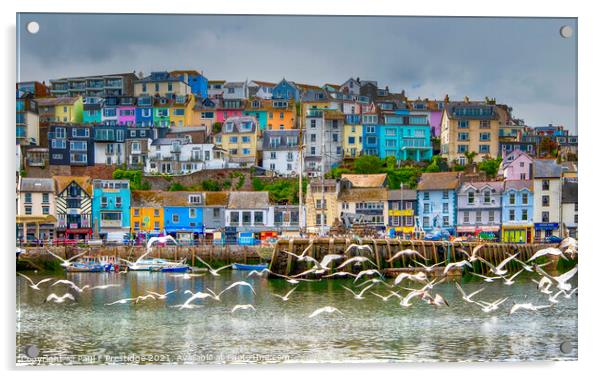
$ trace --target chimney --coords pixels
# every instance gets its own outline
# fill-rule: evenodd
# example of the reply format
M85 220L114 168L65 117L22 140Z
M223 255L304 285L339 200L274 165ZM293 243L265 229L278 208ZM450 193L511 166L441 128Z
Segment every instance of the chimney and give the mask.
M467 96L464 97L464 102L467 103L469 103L469 97Z

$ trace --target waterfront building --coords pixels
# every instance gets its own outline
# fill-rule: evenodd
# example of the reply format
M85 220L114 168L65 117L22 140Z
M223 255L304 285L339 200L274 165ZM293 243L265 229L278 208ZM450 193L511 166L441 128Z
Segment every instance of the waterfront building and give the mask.
M504 191L504 183L500 181L471 182L463 182L457 191L457 222L456 233L459 235L473 235L485 239L494 239L499 237L502 221L502 195Z
M93 192L92 179L88 176L54 176L56 192L56 237L69 239L86 240L92 236L92 198Z
M127 162L125 144L127 129L126 125L112 124L102 124L90 129L94 132L94 163L98 164L115 165L121 165Z
M285 237L289 233L294 236L299 234L300 221L303 219L303 212L300 218L299 207L298 205L286 205L278 204L274 206L274 227L273 229Z
M55 207L55 187L54 180L49 178L33 178L19 177L17 189L17 210L16 214L17 232L17 238L21 240L44 240L53 239L55 235L56 212Z
M418 113L405 110L383 113L384 124L376 125L376 148L379 156L382 160L392 155L397 161L414 160L412 161L431 160L433 152L431 141L431 128L429 124L428 115L424 113Z
M266 171L270 171L282 176L295 176L299 175L299 130L268 130L263 133L263 142L262 149L263 153L262 166Z
M386 225L385 221L387 213L386 207L388 199L387 194L387 178L386 174L361 175L349 174L343 174L340 179L339 192L337 202L339 215L345 215L352 216L353 219L359 219L361 224L379 230L384 230Z
M125 154L127 167L131 169L140 169L145 167L148 157L149 146L152 142L152 140L156 138L155 133L166 129L152 129L149 127L127 127L125 143Z
M221 133L216 136L216 144L222 147L228 154L229 158L232 162L241 164L243 167L248 166L252 166L257 164L257 143L259 135L259 129L257 121L254 117L245 116L239 117L230 117L224 122Z
M135 125L138 126L145 127L154 126L153 108L154 102L154 97L150 96L139 96L136 101L135 118Z
M203 220L205 230L204 231L206 236L211 236L216 232L224 227L225 223L225 214L228 202L230 192L222 191L220 192L205 192L204 195Z
M474 158L474 162L481 162L485 157L498 157L500 123L495 104L471 102L466 98L464 102L453 102L447 103L443 111L442 119L441 144L441 155L450 162L455 161L462 165L467 163L466 153L472 152L477 154Z
M229 193L228 205L225 211L225 228L235 227L237 232L248 232L255 233L273 229L274 223L274 208L270 204L268 191L262 191L248 192L246 191L238 191Z
M326 173L336 166L342 161L343 155L343 128L345 117L343 113L337 110L309 109L306 113L306 119L304 141L306 146L305 155L305 170L308 175L314 177Z
M332 179L325 179L322 185L322 180L318 179L312 179L308 186L305 198L307 232L318 234L323 233L327 233L339 217L337 202L340 190L339 181Z
M294 82L290 82L283 78L274 88L272 92L272 99L289 100L294 100L295 102L299 100L300 94L300 90Z
M56 79L50 80L50 91L53 96L117 96L128 95L130 96L134 94L134 83L137 79L135 73L122 73L120 74L98 75L82 77L75 77Z
M272 94L273 90L276 85L275 83L261 81L253 80L248 83L248 91L249 97L255 97L268 100L272 98Z
M248 90L247 81L242 82L226 82L223 87L224 88L223 97L224 100L237 100L235 99L242 100L249 98Z
M502 242L523 243L533 243L534 235L533 213L534 209L533 180L506 180L504 183L504 191L502 197Z
M102 111L104 100L102 97L94 97L88 96L83 99L83 109L82 122L85 124L98 124L102 123Z
M224 80L209 80L208 83L208 97L211 98L222 98L224 91L224 85L226 81Z
M419 229L427 233L439 229L445 229L451 234L455 233L457 210L456 190L459 186L459 173L455 172L438 172L436 173L423 173L420 178L417 188L417 195L418 225Z
M130 226L130 231L133 236L143 235L145 237L158 235L164 232L164 216L165 206L164 191L155 190L142 191L138 190L131 191Z
M38 145L40 144L40 123L38 111L38 104L31 94L27 93L21 96L17 96L16 101L16 143L21 146Z
M64 123L81 123L83 119L83 98L79 96L74 97L41 98L36 100L38 104L38 107L42 108L40 115L40 122L53 123L51 122Z
M49 127L48 139L49 137L49 161L51 165L91 166L94 165L94 141L93 130L90 126L81 124L77 125L65 124L52 124Z
M535 242L543 241L547 237L554 235L560 237L562 183L561 179L562 173L562 167L556 163L554 159L534 159L534 214Z
M201 73L195 70L177 70L175 71L171 71L170 75L179 79L187 83L190 87L191 93L200 97L204 98L208 97L208 79Z
M417 209L417 191L409 189L387 190L387 204L386 208L387 212L386 226L394 230L395 234L401 236L412 236L415 230L415 217Z
M202 239L204 234L203 213L203 209L205 202L205 197L204 193L200 192L176 191L178 192L163 192L164 219L164 227L166 233L181 241L192 241Z
M164 72L153 72L148 76L134 82L134 92L135 96L153 96L168 97L182 95L187 95L191 94L191 89L190 85L180 78L172 75L168 72L162 71Z
M520 150L515 150L504 157L499 167L498 176L503 176L505 180L531 180L533 176L533 158L527 153Z
M188 127L193 126L193 110L195 103L195 97L192 95L177 95L173 100L169 114L170 116L170 127Z
M95 236L105 239L111 235L121 234L125 237L130 231L130 201L131 197L129 180L113 180L93 179L92 213L93 217L93 232Z
M570 181L564 180L562 186L562 207L561 211L562 215L562 223L563 237L568 236L577 239L578 237L578 183L575 181Z

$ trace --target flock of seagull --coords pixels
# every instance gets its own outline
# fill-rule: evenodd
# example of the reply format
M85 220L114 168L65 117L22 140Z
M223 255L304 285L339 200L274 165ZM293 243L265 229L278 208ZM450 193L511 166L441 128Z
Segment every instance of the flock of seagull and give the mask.
M327 254L319 261L307 254L312 244L300 254L284 251L298 261L307 263L310 268L298 274L290 276L275 273L267 269L249 272L246 278L263 277L267 274L282 278L294 287L284 294L271 294L285 302L289 300L301 282L319 281L323 278L353 278L353 288L342 285L340 286L356 300L364 300L368 293L386 302L394 298L398 300L400 307L408 308L420 301L435 307L449 306L449 302L440 294L436 292L436 286L445 281L445 274L455 268L472 267L473 263L480 262L487 267L487 275L469 272L484 283L490 283L500 280L507 286L513 285L520 274L526 271L537 274L537 279L531 279L536 285L539 292L548 297L545 304L535 304L531 302L513 303L509 310L509 315L519 311L536 311L552 307L559 302L559 297L570 299L577 291L569 281L574 277L578 270L577 265L566 273L556 276L551 275L541 268L550 262L538 266L534 261L538 258L548 256L558 256L564 259L577 253L577 241L569 237L563 240L558 247L549 247L538 251L525 262L518 259L518 254L509 255L496 266L478 256L478 251L483 245L476 246L470 253L464 250L459 250L467 257L463 260L447 264L443 269L444 278L429 279L429 274L445 262L429 266L414 259L419 258L426 262L426 258L415 250L407 249L395 253L387 262L392 262L403 257L412 258L421 271L414 273L402 272L395 277L392 284L388 283L380 272L376 269L377 265L370 258L359 255L348 257L349 252L373 251L369 245L351 244L343 254ZM198 308L198 300L222 301L222 295L238 287L247 287L256 296L254 286L247 281L241 280L230 284L219 292L208 288L201 292L183 291L188 297L184 303L172 306L180 310ZM77 301L73 294L80 294L86 291L106 290L121 286L117 284L109 284L96 286L80 286L69 280L62 279L54 281L49 287L66 286L72 291L59 295L51 292L43 302L63 303ZM491 302L476 298L487 288L483 286L468 294L457 281L456 287L465 303L477 306L485 313L490 313L500 309L501 305L507 301L508 297L497 299ZM164 293L149 291L144 295L116 300L104 305L135 304L150 300L158 301L165 300L179 290L174 290ZM329 305L316 310L307 316L313 318L325 313L344 315L339 309ZM53 278L46 278L36 282L22 273L17 273L29 282L29 287L34 290L41 291L40 285L51 282ZM207 267L206 273L215 277L220 276L220 272L232 265L215 268L197 256L198 261ZM257 311L253 304L236 304L231 309L231 313L242 311ZM516 262L523 268L510 276L507 266L512 261ZM186 273L171 276L183 279L206 275L204 273L194 274ZM376 292L376 288L384 288L386 294ZM361 269L363 265L370 265L375 268ZM69 260L57 257L67 264ZM409 283L421 287L408 287Z

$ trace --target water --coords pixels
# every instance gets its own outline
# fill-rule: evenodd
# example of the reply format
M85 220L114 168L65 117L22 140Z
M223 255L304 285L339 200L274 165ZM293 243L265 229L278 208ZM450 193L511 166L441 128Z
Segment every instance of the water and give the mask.
M366 291L364 300L357 300L340 285L353 286L352 280L329 280L300 284L287 303L271 294L276 293L283 295L294 286L284 281L261 278L248 279L258 293L254 296L249 288L238 287L222 295L222 301L197 300L198 308L180 310L172 307L187 300L184 290L222 289L234 281L247 280L245 272L225 271L218 278L207 275L186 280L162 273L134 272L125 274L107 273L72 273L61 276L81 285L121 284L117 288L89 291L75 295L78 303L64 304L44 303L45 297L51 292L66 293L68 287L60 285L48 288L49 283L41 284L42 291L31 290L23 278L17 275L17 363L24 364L191 363L347 362L456 361L577 360L577 295L568 300L559 295L560 304L535 312L524 311L508 314L513 301L547 304L547 295L539 294L527 275L521 275L513 286L464 279L462 284L468 294L486 284L486 289L474 298L489 301L510 296L497 312L486 314L476 305L463 302L453 282L440 283L434 289L449 301L450 307L435 308L415 298L411 308L402 308L394 298L386 302ZM122 298L145 295L147 290L163 293L175 289L179 290L162 301L150 300L136 304L104 305ZM316 309L328 305L337 307L345 315L325 314L311 319L307 317ZM40 350L36 361L19 351L32 343ZM253 304L258 311L229 312L235 304ZM560 351L560 344L569 341L573 349L568 354ZM371 289L385 295L388 289L381 285ZM47 276L31 274L36 281Z

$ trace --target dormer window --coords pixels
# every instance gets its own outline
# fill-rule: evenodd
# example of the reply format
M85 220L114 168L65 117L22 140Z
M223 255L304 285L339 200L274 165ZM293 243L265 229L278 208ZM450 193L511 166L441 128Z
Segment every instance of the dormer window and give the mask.
M226 125L226 132L230 133L233 132L233 123L231 122L227 122Z
M253 101L252 106L255 108L259 108L261 105L259 101L258 100L254 100L256 101Z
M201 204L202 202L202 196L199 194L195 194L193 195L189 195L189 203L192 204Z

